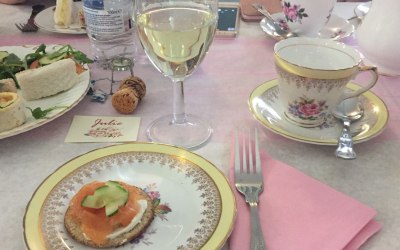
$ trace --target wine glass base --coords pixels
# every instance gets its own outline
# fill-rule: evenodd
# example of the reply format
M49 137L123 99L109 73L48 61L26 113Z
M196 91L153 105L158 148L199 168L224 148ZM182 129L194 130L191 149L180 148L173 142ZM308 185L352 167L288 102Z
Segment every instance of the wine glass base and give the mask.
M185 122L181 123L177 123L173 122L173 115L169 115L161 117L157 119L150 124L147 129L147 136L151 141L174 145L188 149L198 147L208 141L212 134L213 130L211 126L206 122L200 118L194 115L186 114Z

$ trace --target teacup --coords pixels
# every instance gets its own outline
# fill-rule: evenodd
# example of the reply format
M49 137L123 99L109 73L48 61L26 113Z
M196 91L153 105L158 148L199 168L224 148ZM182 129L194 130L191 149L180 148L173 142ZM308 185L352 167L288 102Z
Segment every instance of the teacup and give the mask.
M330 114L333 108L342 100L360 95L374 86L378 80L378 75L376 67L368 66L361 66L361 58L359 53L351 47L345 44L331 40L325 39L301 37L297 37L279 41L274 48L274 57L276 68L278 75L278 86L280 94L280 100L284 108L284 115L287 120L301 127L317 127L324 123L328 114ZM345 87L359 72L371 71L371 78L366 85L355 91L347 92Z
M291 31L299 36L316 37L318 36L318 32L322 29L329 19L335 3L336 3L336 0L285 0L281 1L284 15L286 19L287 25Z

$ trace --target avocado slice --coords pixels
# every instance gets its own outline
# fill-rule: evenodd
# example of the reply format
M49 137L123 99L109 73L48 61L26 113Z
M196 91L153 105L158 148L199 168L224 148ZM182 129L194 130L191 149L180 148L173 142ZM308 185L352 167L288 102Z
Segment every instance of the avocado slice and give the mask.
M100 187L96 189L93 195L87 195L83 200L81 204L82 206L90 208L99 209L105 207L105 214L109 217L117 213L119 208L123 206L127 203L129 196L129 192L122 186L117 182L113 181L109 181L105 183L105 185Z

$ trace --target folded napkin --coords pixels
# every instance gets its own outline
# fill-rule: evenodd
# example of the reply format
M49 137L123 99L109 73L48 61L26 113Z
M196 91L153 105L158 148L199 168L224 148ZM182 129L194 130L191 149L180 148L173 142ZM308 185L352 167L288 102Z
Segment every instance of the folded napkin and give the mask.
M342 249L349 250L358 249L367 239L380 230L381 224L372 219L376 214L375 210L345 195L285 164L273 159L264 152L261 152L264 186L264 192L260 195L259 211L262 228L268 250L338 250ZM242 250L249 249L251 233L249 208L241 195L234 186L234 153L232 149L229 178L236 197L237 207L237 216L235 226L229 241L230 250Z

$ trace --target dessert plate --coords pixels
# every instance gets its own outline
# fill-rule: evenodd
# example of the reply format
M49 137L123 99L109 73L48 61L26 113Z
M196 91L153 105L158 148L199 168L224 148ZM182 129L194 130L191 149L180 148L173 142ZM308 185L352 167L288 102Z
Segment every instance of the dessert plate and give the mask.
M95 150L82 155L66 163L45 179L34 193L27 207L24 219L24 230L25 242L29 249L92 249L75 241L64 229L64 215L71 199L74 195L84 184L97 180L101 181L118 180L141 188L150 195L156 207L155 212L156 216L142 236L117 248L121 249L158 249L221 249L233 229L236 212L236 205L233 193L225 176L218 168L205 159L193 153L174 146L149 143L131 143L107 147Z
M321 126L313 128L306 128L297 126L289 122L284 118L283 109L280 104L279 97L278 81L275 79L258 86L251 94L248 103L253 116L265 127L275 133L283 136L287 138L306 143L324 145L337 145L337 140L342 128L342 123L340 122L331 115L327 116L325 121ZM371 91L368 91L363 94L359 98L364 107L365 111L364 116L359 120L351 124L351 131L353 135L354 143L359 143L370 139L380 134L386 126L389 118L387 107L383 101ZM353 83L349 83L346 87L352 90L358 89L360 87Z
M25 107L33 109L40 107L43 110L57 106L64 108L58 108L47 114L46 119L40 119L36 120L28 109L25 110L26 122L20 126L6 131L0 132L0 139L16 135L33 129L52 121L58 117L59 117L77 105L85 96L90 86L90 70L88 69L79 75L79 82L70 89L55 95L31 101L24 100ZM38 46L30 45L24 46L8 46L0 47L0 51L7 51L16 54L19 58L23 58L26 55L35 51ZM46 51L50 51L54 48L61 45L46 45ZM19 97L23 98L19 93Z
M74 14L73 22L69 27L65 27L61 26L55 24L54 19L54 14L55 6L54 6L47 8L42 11L38 13L34 20L36 25L41 29L51 32L55 33L72 34L78 35L81 34L86 34L86 30L79 22L78 15ZM74 3L75 5L75 9L77 9L81 3Z
M346 20L336 15L332 14L328 22L321 30L318 35L319 38L331 39L335 40L339 40L349 36L353 33L355 29L354 25L350 23ZM276 35L270 28L267 24L267 19L263 18L260 23L261 29L271 37L277 40L281 40L283 38ZM284 27L285 27L286 23L284 14L281 12L279 13L272 14L272 17Z

